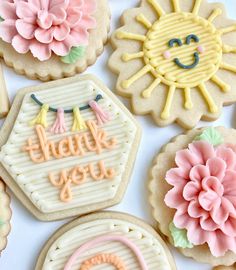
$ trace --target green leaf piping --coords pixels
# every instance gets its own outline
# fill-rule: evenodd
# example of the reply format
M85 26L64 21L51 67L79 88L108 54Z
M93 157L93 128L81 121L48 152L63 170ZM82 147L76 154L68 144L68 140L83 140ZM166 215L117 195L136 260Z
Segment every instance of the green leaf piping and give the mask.
M212 127L205 129L200 135L195 138L195 141L197 141L201 140L206 141L210 143L214 146L222 144L224 141L223 137L221 135L214 127Z
M78 60L84 56L86 51L86 47L84 46L80 46L78 47L73 47L70 51L68 55L60 57L61 61L64 63L69 64L73 64L77 62Z
M184 229L180 229L175 226L173 222L172 221L169 225L169 229L171 233L174 242L174 246L186 249L184 248L192 248L194 247L192 243L188 240L187 235L187 231Z

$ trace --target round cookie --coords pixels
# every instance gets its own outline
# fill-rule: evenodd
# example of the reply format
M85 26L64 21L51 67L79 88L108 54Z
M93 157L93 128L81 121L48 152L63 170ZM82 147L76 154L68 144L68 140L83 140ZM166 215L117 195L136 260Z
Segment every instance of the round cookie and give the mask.
M152 207L152 212L155 219L161 232L167 236L170 243L176 247L186 256L191 257L200 262L208 263L214 266L224 265L229 266L233 264L236 260L235 233L233 226L235 219L234 215L236 208L234 197L235 192L234 185L236 170L236 154L235 142L236 130L220 127L215 128L204 128L192 130L185 134L177 136L169 143L165 145L157 157L152 168L149 183L149 189L150 195L149 200Z
M10 199L8 195L5 190L5 185L0 179L0 253L6 247L7 243L7 235L9 234L10 230L11 209L10 208Z
M236 101L236 95L233 90L236 80L236 41L236 22L227 18L223 4L210 4L205 0L192 0L188 1L172 0L142 0L139 7L125 11L122 17L122 27L115 31L111 39L112 44L115 50L109 61L109 68L118 75L116 88L119 95L130 97L133 112L140 115L151 114L156 124L160 126L165 126L175 122L186 128L191 128L197 124L200 119L211 121L219 117L223 105L231 104Z
M39 79L43 81L47 81L72 76L83 71L90 65L94 64L97 58L103 51L104 45L107 40L108 33L110 26L110 12L107 0L81 0L77 2L70 0L63 0L58 4L51 0L47 1L25 1L24 3L17 1L7 1L0 2L0 15L3 20L0 24L0 55L3 56L5 63L14 69L18 74L23 74L32 79ZM12 26L12 18L14 19L15 27Z
M111 212L99 212L75 220L59 229L49 240L41 252L37 262L35 270L43 269L48 270L65 269L63 270L76 269L90 269L97 264L96 269L102 269L106 270L115 269L130 269L155 270L159 268L166 270L176 270L174 261L168 248L164 242L156 232L148 225L136 218L126 214Z

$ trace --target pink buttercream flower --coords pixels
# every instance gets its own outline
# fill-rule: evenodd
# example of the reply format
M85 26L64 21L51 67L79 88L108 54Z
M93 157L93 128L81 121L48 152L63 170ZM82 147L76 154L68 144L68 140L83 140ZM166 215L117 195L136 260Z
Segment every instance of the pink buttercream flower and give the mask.
M187 236L190 242L195 245L200 245L207 243L213 255L217 257L222 256L229 250L236 252L236 155L235 148L230 145L222 145L216 148L206 141L198 141L189 145L188 148L177 152L175 159L177 167L169 170L166 175L166 180L170 185L175 186L165 195L165 202L168 207L176 209L173 221L176 227L187 230Z
M35 57L42 61L49 59L52 52L59 56L64 56L68 54L72 47L77 47L81 45L87 45L89 36L88 30L93 28L97 25L95 19L91 16L94 12L96 8L96 4L95 0L2 0L0 3L0 16L5 20L0 23L0 36L5 42L10 43L18 53L26 53L30 50L34 57Z

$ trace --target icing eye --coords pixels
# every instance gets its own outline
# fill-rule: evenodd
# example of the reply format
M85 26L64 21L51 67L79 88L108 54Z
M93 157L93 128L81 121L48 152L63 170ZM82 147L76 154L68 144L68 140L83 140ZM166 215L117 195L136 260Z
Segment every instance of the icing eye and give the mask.
M200 39L199 38L199 37L193 34L191 34L187 36L186 40L186 44L188 44L188 46L191 42L191 40L192 40L198 43Z
M166 59L170 59L171 58L171 54L170 51L165 51L163 54L164 58Z
M177 46L182 46L183 44L181 40L182 39L173 38L175 39L171 39L168 43L168 44L171 49L174 45L175 44L179 45Z
M204 53L205 51L205 47L201 45L200 44L197 48L198 52L200 53Z

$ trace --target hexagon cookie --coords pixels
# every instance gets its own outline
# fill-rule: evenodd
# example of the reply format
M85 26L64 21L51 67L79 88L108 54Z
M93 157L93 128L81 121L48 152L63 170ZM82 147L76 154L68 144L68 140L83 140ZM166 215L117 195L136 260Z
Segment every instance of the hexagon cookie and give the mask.
M107 207L120 202L126 189L134 163L141 135L140 127L130 113L108 89L97 79L90 75L86 75L44 84L34 87L23 89L18 93L0 134L1 158L0 172L11 189L20 200L38 219L50 221L83 214Z

